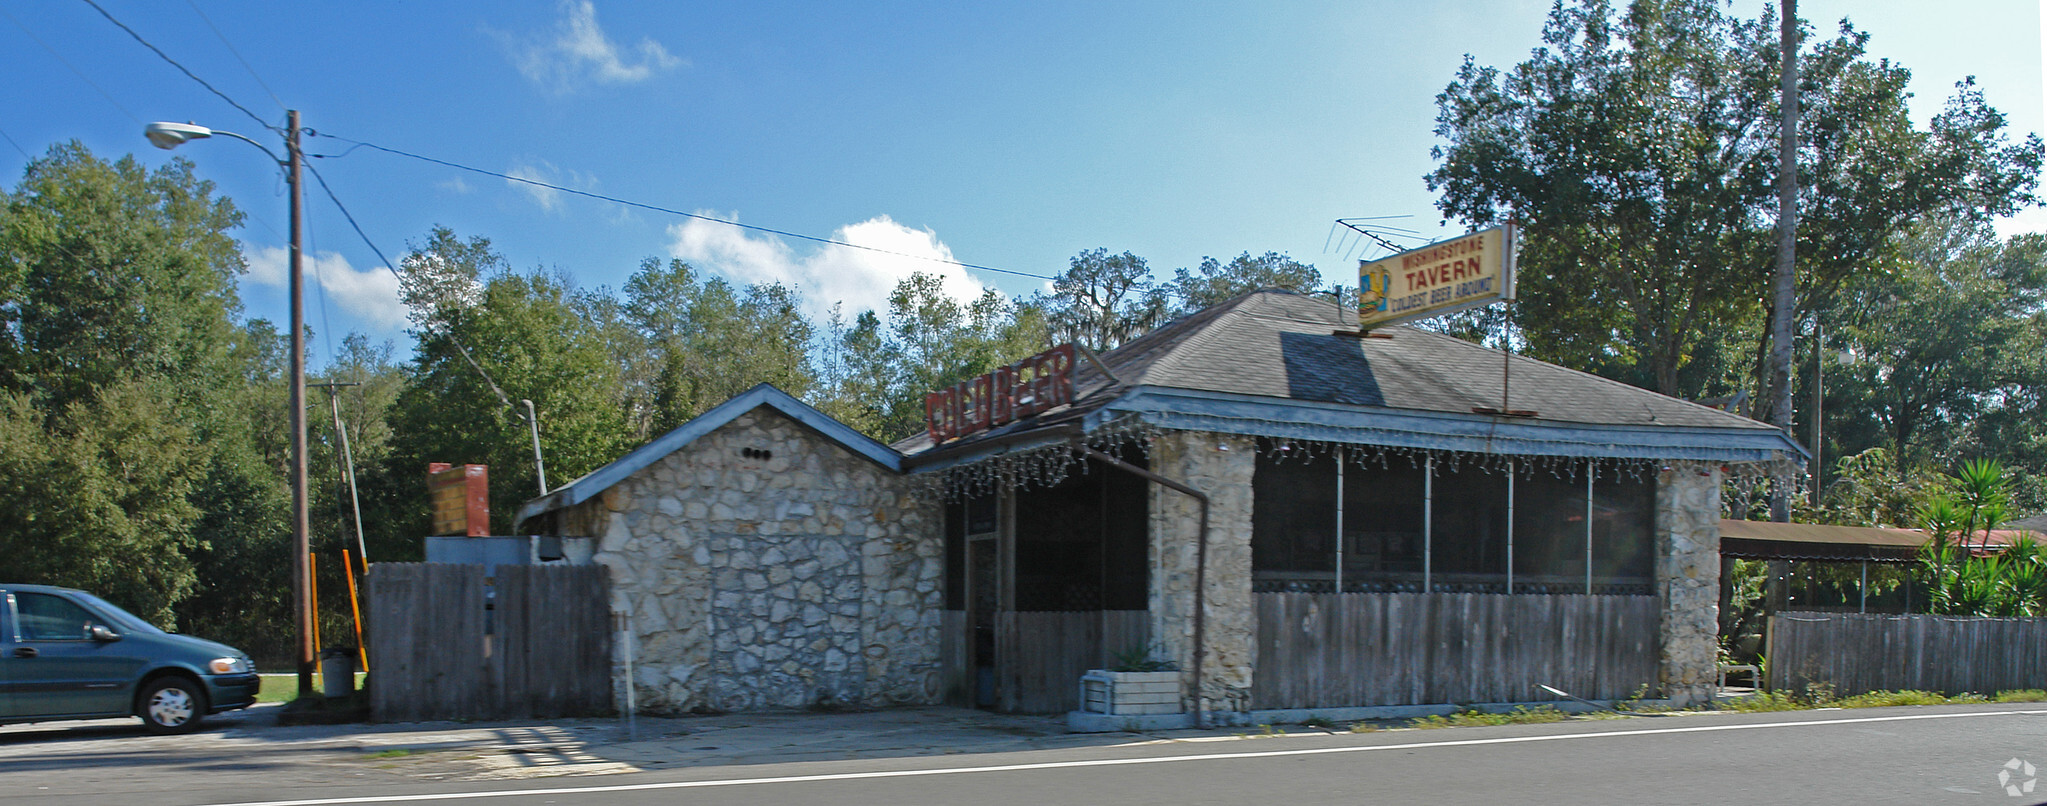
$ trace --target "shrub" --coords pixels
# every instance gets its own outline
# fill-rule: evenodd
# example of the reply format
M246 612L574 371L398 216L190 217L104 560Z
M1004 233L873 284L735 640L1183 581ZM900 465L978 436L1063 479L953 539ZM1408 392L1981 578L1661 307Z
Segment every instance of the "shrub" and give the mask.
M1431 729L1453 727L1505 725L1510 724L1535 724L1557 722L1566 719L1567 715L1552 706L1541 706L1533 707L1521 706L1508 713L1493 713L1470 710L1461 711L1448 715L1433 715L1416 718L1410 722L1410 727L1420 729Z
M1912 690L1883 692L1870 692L1843 698L1830 704L1843 708L1857 708L1920 705L1938 705L1950 702L1948 698L1938 693Z
M1759 692L1753 695L1721 701L1716 706L1721 710L1740 712L1762 712L1800 710L1812 707L1809 703L1798 700L1787 693L1779 692Z

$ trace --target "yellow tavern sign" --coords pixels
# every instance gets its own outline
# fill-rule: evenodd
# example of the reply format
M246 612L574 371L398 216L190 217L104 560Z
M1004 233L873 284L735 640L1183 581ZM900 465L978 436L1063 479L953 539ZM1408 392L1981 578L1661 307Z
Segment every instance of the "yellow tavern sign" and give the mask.
M1360 327L1366 329L1447 314L1514 297L1514 232L1511 224L1475 232L1375 261L1360 261Z

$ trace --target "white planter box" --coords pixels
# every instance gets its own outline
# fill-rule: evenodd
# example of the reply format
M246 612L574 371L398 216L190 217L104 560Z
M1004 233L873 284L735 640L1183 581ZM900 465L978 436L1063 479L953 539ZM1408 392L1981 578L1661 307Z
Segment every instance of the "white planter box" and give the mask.
M1103 670L1090 670L1081 677L1081 712L1120 715L1182 714L1181 673L1177 671L1137 672L1114 672Z

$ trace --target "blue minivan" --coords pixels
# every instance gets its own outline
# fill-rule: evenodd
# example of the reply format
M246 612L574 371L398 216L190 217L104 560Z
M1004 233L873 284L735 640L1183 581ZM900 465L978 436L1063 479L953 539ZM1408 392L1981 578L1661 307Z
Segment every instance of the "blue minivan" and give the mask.
M0 583L0 723L137 716L152 733L181 733L195 729L206 715L246 707L254 702L261 682L246 654L222 644L167 632L87 592L57 587Z

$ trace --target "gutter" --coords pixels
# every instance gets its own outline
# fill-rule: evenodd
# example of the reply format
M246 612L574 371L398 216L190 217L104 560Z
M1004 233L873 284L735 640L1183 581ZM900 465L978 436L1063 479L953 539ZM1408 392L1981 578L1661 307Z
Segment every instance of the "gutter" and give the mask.
M1203 661L1205 654L1204 630L1205 618L1205 572L1209 530L1210 498L1201 491L1144 468L1136 466L1089 447L1084 453L1089 458L1139 476L1195 498L1200 506L1199 531L1195 575L1193 634L1194 718L1197 727L1210 727L1203 695Z
M1026 442L1039 441L1050 443L1066 441L1082 435L1083 431L1079 422L1018 431L1008 434L980 439L969 443L928 450L903 459L903 472L923 472L933 465L955 458L985 452L993 453L995 449Z

